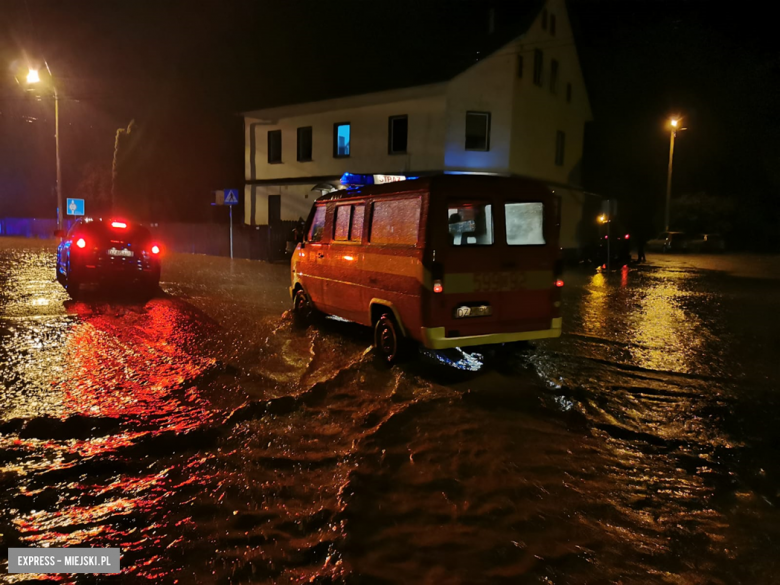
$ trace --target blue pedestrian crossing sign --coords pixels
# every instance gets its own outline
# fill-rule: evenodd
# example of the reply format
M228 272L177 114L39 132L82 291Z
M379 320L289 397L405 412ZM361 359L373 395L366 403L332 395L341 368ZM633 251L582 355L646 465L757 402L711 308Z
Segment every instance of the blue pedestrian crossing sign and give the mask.
M224 192L224 205L236 205L239 203L238 194L238 189L226 189Z
M76 199L68 198L66 201L66 209L67 215L82 216L85 214L85 206L84 199Z

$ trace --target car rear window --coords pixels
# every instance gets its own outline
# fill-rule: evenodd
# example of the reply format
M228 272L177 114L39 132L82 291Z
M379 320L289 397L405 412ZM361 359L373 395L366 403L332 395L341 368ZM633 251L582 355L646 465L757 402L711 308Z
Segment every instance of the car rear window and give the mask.
M374 244L396 245L415 246L418 240L421 204L421 199L418 197L405 199L385 201L377 201L373 203L373 209L370 233L370 242Z
M519 202L517 203L506 203L505 208L507 244L516 246L537 245L542 245L546 243L543 231L544 203L538 202Z
M448 230L451 243L455 246L480 245L492 245L494 241L494 234L492 204L478 201L459 201L448 203Z

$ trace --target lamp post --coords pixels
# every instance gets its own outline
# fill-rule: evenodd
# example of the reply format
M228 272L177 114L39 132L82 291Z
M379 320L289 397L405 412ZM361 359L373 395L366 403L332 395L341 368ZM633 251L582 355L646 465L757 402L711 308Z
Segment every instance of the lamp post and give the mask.
M59 230L63 229L63 216L64 206L62 193L60 149L59 132L59 101L58 92L56 86L52 85L55 107L55 146L56 168L57 213L57 225ZM27 83L32 84L40 82L40 77L38 71L34 69L30 69L27 75ZM48 71L48 64L46 64L47 69Z
M670 121L671 132L670 130L670 144L666 193L665 220L665 231L670 231L670 199L673 164L674 143L677 129L679 121L673 117Z
M678 131L683 131L688 129L680 127L681 120L677 118L671 118L669 122L670 126L670 144L668 168L666 194L665 219L665 231L670 231L670 206L671 188L673 164L674 146L676 136Z

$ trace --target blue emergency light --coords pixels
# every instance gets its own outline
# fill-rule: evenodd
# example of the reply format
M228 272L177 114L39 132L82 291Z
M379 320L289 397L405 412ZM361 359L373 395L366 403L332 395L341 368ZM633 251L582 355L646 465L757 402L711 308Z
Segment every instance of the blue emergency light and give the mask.
M346 186L353 187L365 186L369 185L382 184L404 180L411 180L419 178L402 175L386 175L360 174L345 172L341 178L341 183Z

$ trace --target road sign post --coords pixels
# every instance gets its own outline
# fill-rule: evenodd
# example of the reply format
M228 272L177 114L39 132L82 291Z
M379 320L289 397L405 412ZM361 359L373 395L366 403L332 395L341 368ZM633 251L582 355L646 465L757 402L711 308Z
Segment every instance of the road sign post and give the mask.
M232 210L233 206L238 205L239 202L238 189L226 189L224 190L215 192L216 196L216 201L211 205L227 205L229 208L229 223L230 245L230 258L233 259L233 229Z

